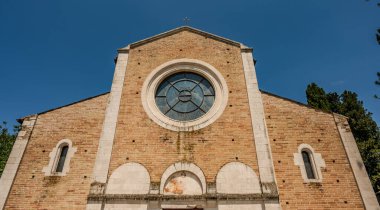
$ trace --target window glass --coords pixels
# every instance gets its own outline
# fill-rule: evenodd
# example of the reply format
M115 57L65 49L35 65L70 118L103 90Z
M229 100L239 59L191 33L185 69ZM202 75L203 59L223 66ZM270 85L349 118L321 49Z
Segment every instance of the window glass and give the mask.
M57 165L56 172L62 172L63 170L64 165L66 157L68 150L69 147L66 145L67 146L63 146L61 149L60 155Z
M315 179L315 175L313 169L312 163L310 158L310 154L308 152L304 151L302 151L302 156L304 163L305 169L307 174L307 178L310 179Z
M172 75L166 78L158 87L155 96L156 105L162 113L172 119L180 121L187 121L194 120L202 116L209 111L214 103L215 97L214 89L208 80L198 74L186 72L180 72Z

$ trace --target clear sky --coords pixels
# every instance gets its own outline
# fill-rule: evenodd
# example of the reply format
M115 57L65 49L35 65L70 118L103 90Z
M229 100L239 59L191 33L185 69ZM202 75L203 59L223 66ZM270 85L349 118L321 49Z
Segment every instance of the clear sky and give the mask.
M211 1L201 0L162 0L158 1L116 0L105 1L93 0L0 0L0 119L13 124L17 118L67 104L88 97L109 91L113 75L116 50L130 43L183 25L183 18L187 16L190 20L189 25L196 28L243 43L253 48L260 88L279 95L306 103L305 90L308 83L315 82L326 90L340 92L346 89L356 92L379 124L380 120L380 101L373 98L374 93L380 94L380 87L375 87L376 72L380 70L380 46L376 44L375 35L376 30L380 25L380 7L376 6L377 1L355 0L322 0L316 1L294 0L290 1L258 0Z

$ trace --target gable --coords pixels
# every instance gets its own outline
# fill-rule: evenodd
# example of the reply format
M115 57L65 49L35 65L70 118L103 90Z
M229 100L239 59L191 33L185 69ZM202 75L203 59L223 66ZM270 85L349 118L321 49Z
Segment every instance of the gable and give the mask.
M102 98L99 100L107 100L108 98L109 92L107 92L94 96L90 97L77 101L61 106L57 107L41 112L37 113L37 115L40 115L48 113L65 108L68 108L74 106L78 106L79 107L84 104L85 106L87 102L88 103L95 103L91 101L98 99L98 98ZM24 119L33 115L29 115L18 119L16 120L20 123L22 123ZM105 107L99 107L99 109L104 109L105 111ZM96 102L95 104L97 104ZM77 107L73 107L75 108Z
M300 114L306 114L308 115L319 114L327 116L332 117L332 112L329 112L311 107L311 106L291 99L283 97L261 90L260 90L262 94L264 106L268 109L271 109L267 107L276 107L276 109L285 109L289 111L290 112L294 112Z
M223 37L219 36L197 29L187 26L183 26L158 34L153 36L133 43L123 48L119 49L119 51L127 50L141 46L155 41L181 32L186 31L195 34L221 42L234 46L238 47L247 48L243 44Z

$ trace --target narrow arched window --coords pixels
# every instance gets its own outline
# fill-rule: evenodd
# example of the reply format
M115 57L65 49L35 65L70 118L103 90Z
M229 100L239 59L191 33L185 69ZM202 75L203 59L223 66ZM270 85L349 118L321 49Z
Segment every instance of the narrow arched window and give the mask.
M66 145L62 147L61 148L60 155L57 163L56 172L62 172L63 170L66 158L69 147L70 146Z
M302 156L306 172L308 180L309 179L316 179L313 167L312 158L310 157L310 153L306 151L302 151Z

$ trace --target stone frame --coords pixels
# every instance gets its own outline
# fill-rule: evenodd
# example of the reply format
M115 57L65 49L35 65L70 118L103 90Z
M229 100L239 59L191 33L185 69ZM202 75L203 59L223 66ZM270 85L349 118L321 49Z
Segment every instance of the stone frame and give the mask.
M64 176L69 172L70 168L70 161L77 149L76 147L73 147L72 142L70 139L61 139L57 144L55 148L53 148L52 152L49 153L50 161L49 159L49 164L43 168L42 172L44 172L46 177L47 176ZM62 172L56 172L55 170L57 166L60 157L61 149L64 146L68 146L68 151L65 160L64 166Z
M141 93L141 98L144 110L152 120L164 128L175 131L194 131L206 127L218 119L223 112L227 104L228 98L228 89L227 84L223 77L216 68L205 62L194 59L178 59L172 60L161 65L154 69L147 77L143 85ZM164 79L171 75L180 72L190 72L198 74L206 78L210 82L214 89L215 93L215 100L213 105L209 111L201 117L197 119L189 121L178 121L170 118L161 113L155 102L155 94L158 87Z
M326 167L325 162L320 153L316 153L312 147L310 145L306 144L300 144L298 148L298 153L294 153L294 164L300 168L301 174L302 177L305 183L321 183L322 181L322 172L321 168L325 168ZM306 151L309 155L309 157L311 161L314 174L316 178L314 179L310 179L307 177L307 173L305 168L304 163L302 156L302 151Z

